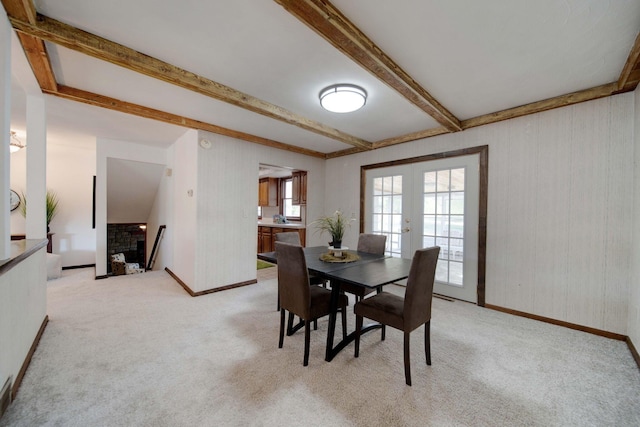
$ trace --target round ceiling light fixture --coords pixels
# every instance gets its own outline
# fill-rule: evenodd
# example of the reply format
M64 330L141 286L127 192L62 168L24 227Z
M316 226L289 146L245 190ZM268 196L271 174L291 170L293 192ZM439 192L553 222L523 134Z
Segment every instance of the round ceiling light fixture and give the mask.
M328 111L338 113L347 113L355 111L361 108L366 104L367 92L361 87L349 84L336 84L325 88L321 91L319 96L321 106Z

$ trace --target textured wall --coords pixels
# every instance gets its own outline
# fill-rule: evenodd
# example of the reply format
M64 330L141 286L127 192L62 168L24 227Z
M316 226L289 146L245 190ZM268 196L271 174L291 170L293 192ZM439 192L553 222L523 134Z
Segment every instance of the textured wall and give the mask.
M62 267L95 264L96 232L92 227L93 195L93 177L96 173L96 156L95 139L88 138L86 145L81 146L65 145L64 143L47 141L47 188L56 192L60 201L58 213L51 223L50 227L53 234L53 253L62 255ZM26 192L26 149L11 155L11 188L19 193ZM25 230L25 220L17 209L11 213L11 234L23 234Z
M198 181L196 193L197 205L197 224L196 279L191 290L198 291L254 280L256 276L256 258L258 183L259 163L290 167L308 171L307 217L310 221L322 214L322 202L324 198L324 160L254 144L200 131L200 136L212 141L211 149L198 148ZM316 237L311 233L311 244Z
M628 327L627 334L632 341L636 349L640 350L640 170L637 169L640 165L640 87L635 92L634 128L635 156L634 154L636 168L633 183L634 188L633 233L634 237L631 262L632 267L631 278L629 305Z
M341 187L341 192L327 190L325 206L342 208L359 212L359 169L362 165L489 144L489 168L487 249L486 303L622 334L626 333L633 217L633 94L624 94L468 130L362 154L327 161L327 189ZM348 245L355 245L356 233L351 233Z
M4 383L11 374L14 382L42 323L46 316L46 298L47 278L44 247L37 252L21 262L0 276L0 382Z

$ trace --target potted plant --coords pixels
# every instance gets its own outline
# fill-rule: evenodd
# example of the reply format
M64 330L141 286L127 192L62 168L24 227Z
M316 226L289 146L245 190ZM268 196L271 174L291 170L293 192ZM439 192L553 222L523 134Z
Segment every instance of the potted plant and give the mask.
M354 219L347 219L339 209L331 216L321 217L312 223L319 232L327 232L331 235L332 241L328 243L336 249L342 248L341 247L342 240L347 227L349 228Z
M58 211L59 200L57 194L51 190L47 190L46 197L46 218L47 232L51 231L49 227L50 223L57 213ZM20 206L20 212L22 216L26 218L27 206L27 202L26 195L22 192L22 202Z

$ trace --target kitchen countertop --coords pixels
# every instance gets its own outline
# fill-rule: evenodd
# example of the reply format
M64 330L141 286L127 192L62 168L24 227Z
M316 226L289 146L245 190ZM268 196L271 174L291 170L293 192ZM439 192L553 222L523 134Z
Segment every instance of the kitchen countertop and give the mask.
M306 227L305 224L301 223L293 222L282 224L277 223L273 223L272 221L259 220L258 222L258 226L274 227L281 228L303 229L307 228Z

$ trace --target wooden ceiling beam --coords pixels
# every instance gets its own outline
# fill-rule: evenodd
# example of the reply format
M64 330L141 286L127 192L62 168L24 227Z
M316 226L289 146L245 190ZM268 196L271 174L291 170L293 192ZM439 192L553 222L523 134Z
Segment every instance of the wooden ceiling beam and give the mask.
M629 91L634 90L638 84L640 76L640 32L636 38L633 46L628 56L627 60L619 77L618 82L618 89L624 91Z
M544 100L535 102L521 106L500 111L480 116L470 119L461 121L463 128L467 129L488 124L549 110L609 96L619 93L617 81L585 90L575 92Z
M41 39L21 33L17 33L28 61L36 78L40 87L49 90L56 90L57 85L48 54L44 43ZM35 24L37 15L34 4L31 0L2 0L3 6L9 17Z
M274 0L281 6L324 38L336 48L432 117L448 130L453 132L462 130L460 121L387 55L334 6L327 0Z
M371 143L320 123L303 117L285 109L201 76L119 44L39 14L34 24L10 16L11 25L19 32L42 39L154 78L242 108L304 129L350 145L371 150Z
M449 130L443 127L438 127L408 134L390 138L375 142L373 144L374 149L376 149L390 146L408 142L427 138L448 133L450 133Z
M34 4L32 0L1 0L4 8L8 16L26 22L35 23L37 14Z
M278 149L323 159L327 156L323 153L291 145L261 137L229 129L208 123L135 104L63 85L59 85L56 91L43 90L43 92L51 95L78 102L107 109L167 123L188 128L206 131Z

